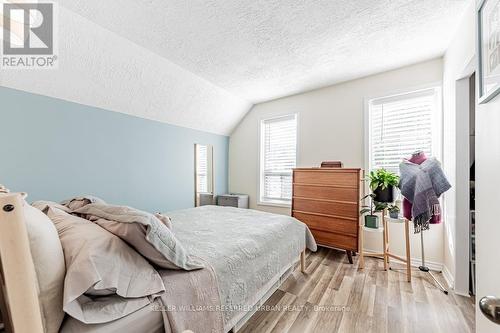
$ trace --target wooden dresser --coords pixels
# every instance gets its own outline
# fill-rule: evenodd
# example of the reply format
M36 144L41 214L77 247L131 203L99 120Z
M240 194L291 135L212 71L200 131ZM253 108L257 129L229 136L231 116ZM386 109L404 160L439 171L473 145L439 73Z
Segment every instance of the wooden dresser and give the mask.
M338 168L298 168L293 170L293 183L292 216L307 224L319 245L346 250L350 261L352 264L352 252L358 252L358 240L362 173L362 169Z

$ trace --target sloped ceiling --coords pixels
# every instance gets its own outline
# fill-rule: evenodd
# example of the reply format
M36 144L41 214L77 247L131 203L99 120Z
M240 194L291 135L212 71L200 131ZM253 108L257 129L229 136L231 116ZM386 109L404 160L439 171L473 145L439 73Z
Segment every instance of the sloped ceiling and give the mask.
M392 69L439 56L443 54L469 0L240 0L236 1L208 0L181 1L173 0L60 0L61 20L59 35L62 73L42 73L43 79L34 90L62 95L66 98L123 112L227 135L253 104ZM20 80L9 75L5 83L19 85ZM65 78L79 89L56 83ZM24 77L23 86L30 78Z
M465 8L467 0L246 0L231 1L211 0L180 1L176 0L106 0L63 0L64 5L103 26L147 48L238 96L255 103L304 91L433 58L443 54Z
M160 56L114 33L59 5L58 59L58 68L41 70L0 70L0 85L127 114L218 134L228 135L233 128L252 106L249 102L232 94L225 90ZM15 110L2 110L0 105L0 111L15 112Z

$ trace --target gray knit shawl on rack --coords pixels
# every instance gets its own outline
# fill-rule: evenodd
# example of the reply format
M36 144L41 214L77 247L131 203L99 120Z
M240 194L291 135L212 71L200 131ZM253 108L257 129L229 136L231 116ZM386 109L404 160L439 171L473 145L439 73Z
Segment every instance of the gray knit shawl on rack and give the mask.
M399 186L404 197L412 203L412 216L414 224L415 233L419 233L420 231L429 229L429 222L433 215L440 214L439 196L452 187L451 186L442 170L439 162L434 158L429 158L420 165L404 160L400 165L400 182Z

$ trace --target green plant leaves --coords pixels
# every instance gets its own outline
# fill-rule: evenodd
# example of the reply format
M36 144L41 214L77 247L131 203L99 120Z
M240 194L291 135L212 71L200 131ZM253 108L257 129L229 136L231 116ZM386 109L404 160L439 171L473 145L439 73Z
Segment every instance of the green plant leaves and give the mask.
M371 212L371 209L367 208L363 209L360 211L360 213L361 215Z
M398 206L394 205L389 205L388 208L389 211L392 212L400 212L400 208Z
M383 190L390 186L395 186L396 188L399 184L399 176L382 168L380 169L374 170L369 173L368 179L370 182L369 186L372 191L374 191L378 188Z
M386 207L387 209L387 203L374 202L374 212L376 212L383 211Z
M386 208L387 208L388 204L375 201L372 199L376 196L373 194L369 194L362 199L369 197L371 198L370 202L370 206L366 205L360 206L364 209L360 210L361 215L368 213L370 213L370 215L374 215L374 213L382 211Z

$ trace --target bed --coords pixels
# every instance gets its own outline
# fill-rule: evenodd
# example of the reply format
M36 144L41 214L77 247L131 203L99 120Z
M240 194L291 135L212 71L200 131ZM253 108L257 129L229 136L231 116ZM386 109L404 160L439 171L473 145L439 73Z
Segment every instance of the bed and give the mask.
M263 302L275 291L291 272L300 257L302 270L304 269L305 249L316 250L316 244L307 226L294 218L252 210L215 206L205 206L164 213L172 219L172 231L190 253L209 263L216 275L225 332L238 330ZM132 332L139 328L143 332L165 332L162 315L151 307L147 306L123 318L104 324L84 324L73 318L67 316L61 328L61 332ZM19 197L0 195L0 208L7 204L19 205ZM20 249L7 249L0 247L2 257ZM22 219L22 214L14 216L2 210L0 214L9 215L10 219ZM13 291L23 294L29 293L26 289L18 290L14 287ZM11 273L4 261L4 270L6 275ZM15 325L16 317L11 308L12 319ZM23 234L22 227L18 233ZM32 329L28 332L37 332Z

